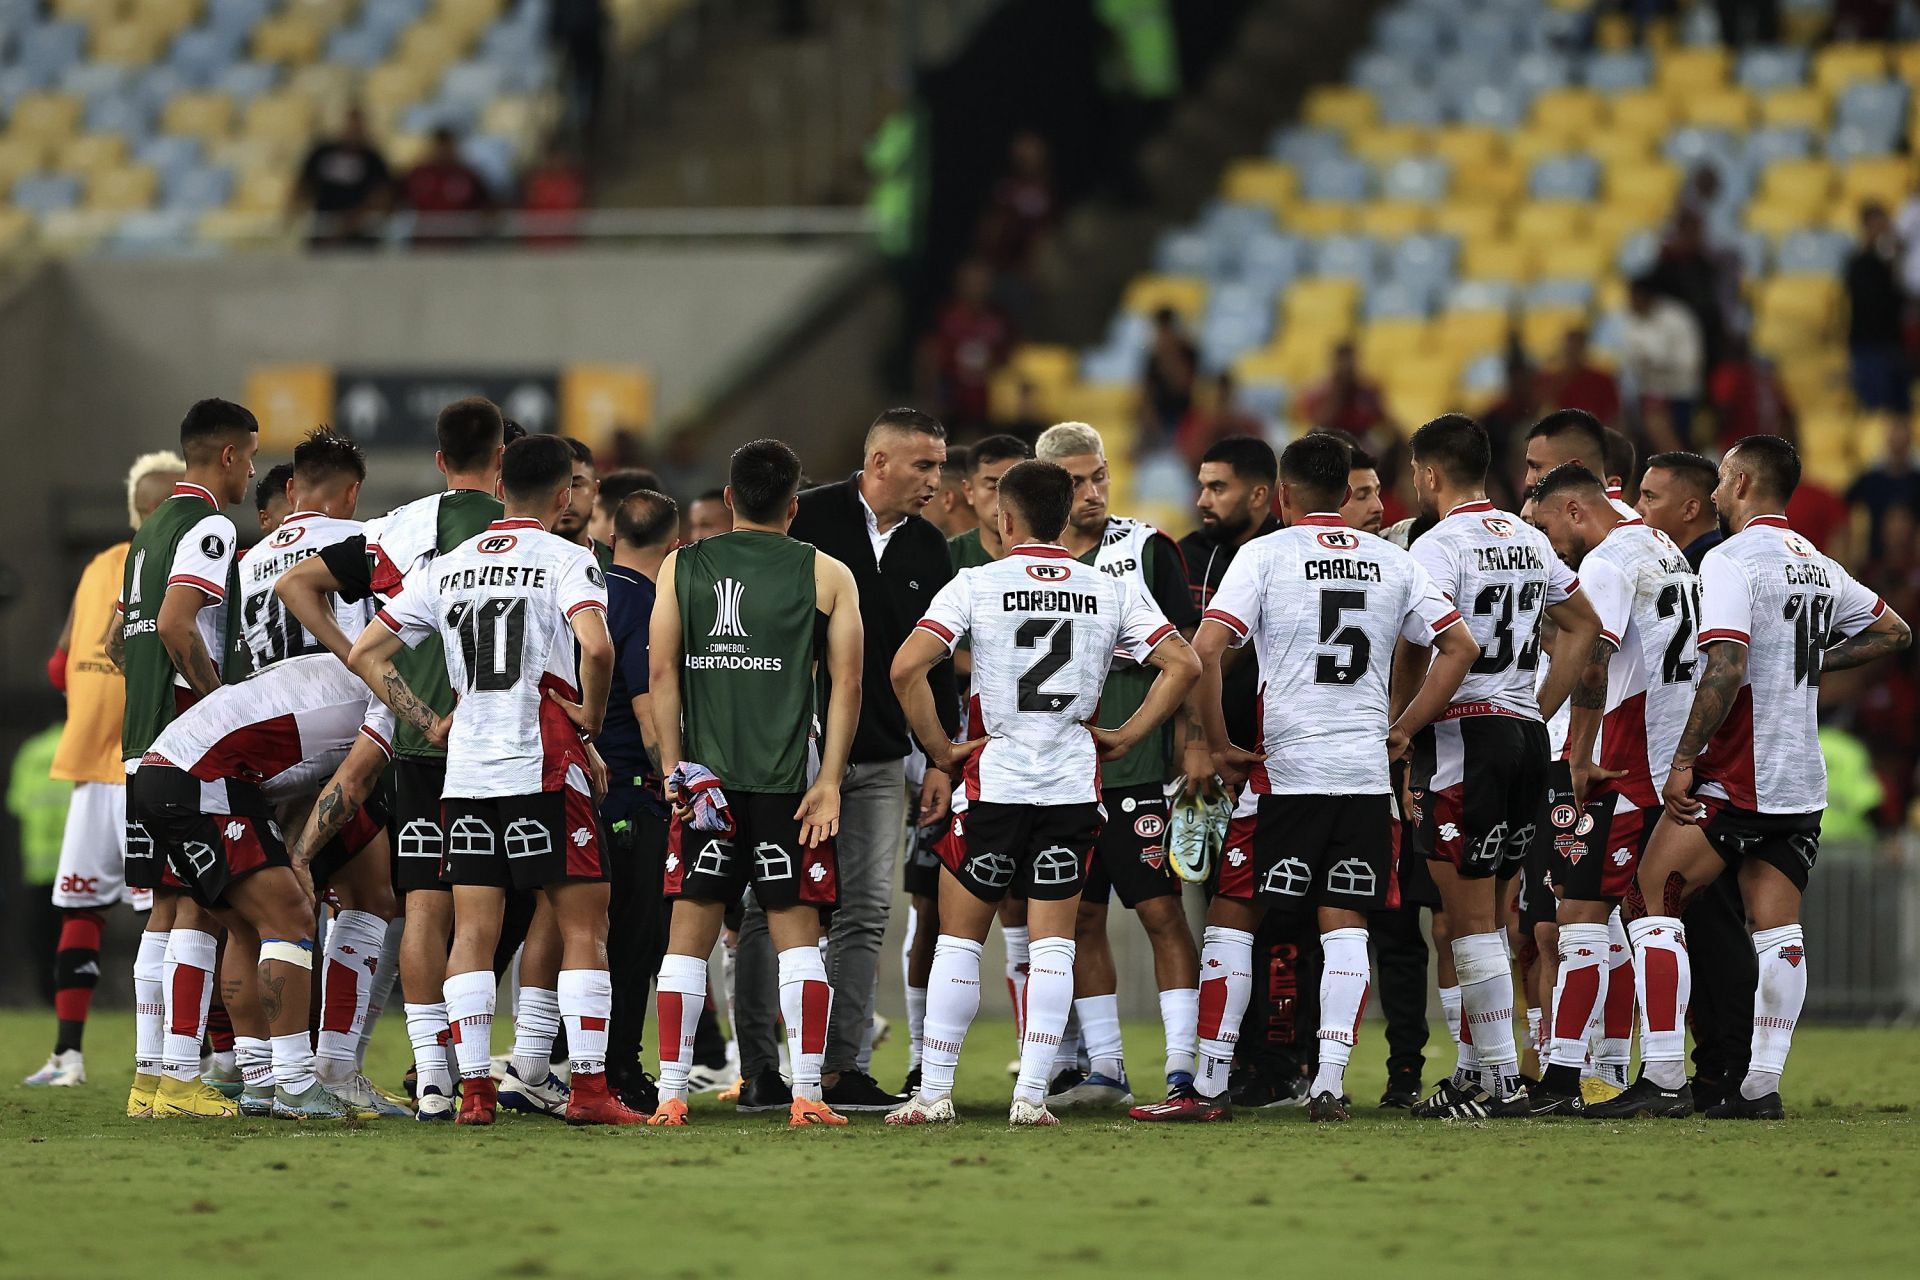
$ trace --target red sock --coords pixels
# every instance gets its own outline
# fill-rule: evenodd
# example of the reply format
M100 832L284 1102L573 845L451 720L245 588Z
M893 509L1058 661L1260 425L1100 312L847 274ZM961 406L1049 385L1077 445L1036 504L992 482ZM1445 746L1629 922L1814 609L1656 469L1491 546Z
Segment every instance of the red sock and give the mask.
M54 1001L58 1025L55 1053L79 1049L94 989L98 981L103 916L92 908L65 911L56 951L56 989Z

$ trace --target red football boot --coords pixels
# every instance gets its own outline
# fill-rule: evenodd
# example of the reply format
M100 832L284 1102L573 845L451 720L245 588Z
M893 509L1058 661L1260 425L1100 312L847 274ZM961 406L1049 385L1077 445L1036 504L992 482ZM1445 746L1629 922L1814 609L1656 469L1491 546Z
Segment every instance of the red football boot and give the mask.
M608 1089L604 1073L580 1074L572 1075L570 1082L571 1095L568 1101L565 1118L569 1125L591 1125L595 1124L634 1125L647 1123L647 1116L628 1107Z
M459 1125L492 1125L495 1120L497 1105L497 1085L489 1076L461 1080L461 1106L455 1122Z

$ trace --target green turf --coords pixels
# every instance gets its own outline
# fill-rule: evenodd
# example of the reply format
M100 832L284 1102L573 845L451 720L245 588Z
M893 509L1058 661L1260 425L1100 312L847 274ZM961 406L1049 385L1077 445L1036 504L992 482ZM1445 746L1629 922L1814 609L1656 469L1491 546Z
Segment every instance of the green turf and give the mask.
M397 1122L350 1127L269 1122L137 1122L122 1118L131 1019L103 1014L88 1030L92 1082L83 1089L31 1091L12 1084L43 1058L50 1016L0 1013L1 1276L14 1280L103 1276L553 1277L1043 1276L1516 1275L1719 1276L1913 1274L1920 1137L1908 1108L1920 1032L1813 1027L1796 1036L1786 1124L1678 1122L1425 1124L1363 1105L1349 1126L1310 1126L1299 1111L1245 1113L1231 1126L1144 1127L1114 1116L1072 1116L1059 1130L1010 1132L1004 1126L1012 1032L1004 1021L976 1026L960 1081L965 1121L949 1131L891 1131L867 1116L843 1130L787 1132L780 1117L739 1118L700 1099L688 1130L582 1130L510 1116L490 1131ZM1367 1104L1382 1084L1377 1024L1370 1024L1350 1087ZM1158 1028L1129 1026L1134 1080L1158 1079ZM397 1080L406 1050L398 1019L381 1027L374 1070ZM882 1080L898 1080L904 1050L891 1043L878 1054Z

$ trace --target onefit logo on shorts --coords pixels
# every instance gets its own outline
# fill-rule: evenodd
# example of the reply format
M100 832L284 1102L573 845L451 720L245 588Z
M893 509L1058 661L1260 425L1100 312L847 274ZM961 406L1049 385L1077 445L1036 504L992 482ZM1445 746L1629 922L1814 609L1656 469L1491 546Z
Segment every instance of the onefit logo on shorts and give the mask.
M707 636L714 637L750 638L742 623L741 610L744 587L737 579L725 578L714 583L715 605L715 620Z

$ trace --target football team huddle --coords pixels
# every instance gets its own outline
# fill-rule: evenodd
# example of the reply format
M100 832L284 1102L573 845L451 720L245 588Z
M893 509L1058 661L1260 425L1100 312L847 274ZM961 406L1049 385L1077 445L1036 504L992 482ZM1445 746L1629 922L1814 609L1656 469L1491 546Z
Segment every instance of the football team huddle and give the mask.
M730 1083L742 1110L783 1110L796 1128L879 1111L890 1126L953 1122L956 1068L980 1002L984 943L1000 924L1019 1045L1009 1122L1047 1126L1067 1107L1126 1106L1136 1122L1229 1121L1239 1105L1300 1104L1316 1122L1350 1118L1346 1074L1377 968L1390 1026L1427 1017L1426 909L1457 1069L1422 1099L1417 1067L1393 1067L1384 1103L1420 1117L1781 1117L1780 1081L1808 985L1799 903L1816 860L1826 789L1815 716L1820 677L1906 648L1909 627L1785 521L1800 466L1791 443L1755 436L1721 458L1657 454L1638 478L1586 413L1549 413L1528 435L1523 510L1489 501L1490 440L1472 418L1447 414L1413 433L1405 468L1420 516L1383 528L1378 471L1345 435L1219 441L1199 468L1201 531L1183 543L1108 510L1109 469L1099 432L1080 422L949 450L940 423L911 409L881 414L848 481L805 489L799 456L773 439L741 445L701 527L649 478L599 488L584 445L520 431L486 400L465 399L439 414L440 491L361 522L365 457L346 436L315 430L260 490L263 536L246 551L225 509L252 489L259 427L243 405L206 399L187 411L177 454L142 457L128 480L135 537L89 565L50 671L70 703L55 774L75 780L59 883L59 1040L34 1084L75 1084L105 908L125 897L148 910L136 958L132 1117L407 1117L491 1125L502 1108L589 1124L687 1125L689 1092ZM1317 1017L1297 1080L1250 1096L1244 1039L1275 927L1318 951ZM1116 892L1149 939L1166 1044L1164 1101L1131 1105L1106 908ZM872 1084L873 962L902 845L910 907L904 956L911 1074L899 1095ZM366 1044L397 982L415 1062L403 1099L366 1079ZM1697 971L1718 1023L1751 1033L1689 1081L1685 1046ZM717 988L731 1006L748 1079L719 1082L700 1060ZM496 992L513 991L513 1053L492 1057ZM650 989L659 1079L637 1063ZM1182 906L1190 882L1207 900L1198 944ZM1517 1043L1515 961L1529 1016Z

